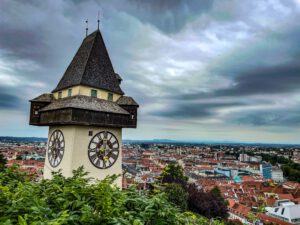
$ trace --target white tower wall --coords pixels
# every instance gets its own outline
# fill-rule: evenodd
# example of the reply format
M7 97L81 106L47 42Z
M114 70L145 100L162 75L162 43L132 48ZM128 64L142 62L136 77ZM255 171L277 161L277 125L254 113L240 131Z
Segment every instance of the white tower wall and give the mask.
M53 126L49 127L48 141L52 133L52 132L58 129L63 133L64 137L65 145L64 154L61 163L57 167L53 168L49 163L48 159L48 155L46 152L46 157L44 169L44 179L51 179L52 175L51 172L54 171L62 170L62 174L67 177L72 176L72 170L76 169L81 166L84 166L85 171L89 172L88 177L92 177L101 180L105 178L106 176L115 174L120 176L122 173L122 128L109 128L97 127L79 126L75 125L73 126ZM110 167L106 169L100 169L94 166L90 161L88 155L88 147L90 142L95 135L102 131L107 131L112 133L117 139L119 143L119 154L118 158L114 164ZM122 186L122 177L121 176L116 180L116 184L120 187ZM92 136L88 136L90 131L92 131Z

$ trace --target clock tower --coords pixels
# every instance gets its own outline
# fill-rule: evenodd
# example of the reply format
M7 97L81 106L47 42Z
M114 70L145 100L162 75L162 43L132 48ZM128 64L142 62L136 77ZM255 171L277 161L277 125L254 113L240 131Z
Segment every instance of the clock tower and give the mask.
M48 142L44 170L44 178L50 179L53 171L62 170L62 174L66 176L71 176L73 170L81 166L88 172L90 177L97 179L104 179L107 175L122 174L122 128L136 128L137 122L137 110L139 106L133 98L125 95L120 86L122 79L114 70L102 36L100 31L96 30L85 38L55 89L50 93L43 94L31 100L30 121L30 125L41 126L49 126ZM121 177L116 181L117 185L121 187Z

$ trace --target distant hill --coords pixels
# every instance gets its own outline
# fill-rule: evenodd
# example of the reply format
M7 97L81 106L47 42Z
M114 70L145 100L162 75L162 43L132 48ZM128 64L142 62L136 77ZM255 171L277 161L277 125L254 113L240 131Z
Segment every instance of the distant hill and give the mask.
M7 142L11 143L16 142L16 143L23 142L47 142L47 138L33 137L20 137L4 136L0 136L0 142L9 143Z
M261 143L254 143L227 141L203 141L181 140L164 139L142 140L130 140L126 139L122 141L125 144L143 144L141 143L150 144L163 144L184 145L216 145L231 146L233 145L238 146L242 146L246 145L251 146L272 146L281 147L279 146L286 147L300 147L300 144L283 144ZM0 136L0 142L9 143L16 142L14 143L25 142L47 142L47 138L35 137L20 137L4 136Z
M270 146L277 147L300 147L300 144L288 144L268 143L258 143L244 142L224 141L203 141L181 140L161 139L154 139L152 140L123 140L123 143L132 144L136 143L137 144L143 143L150 144L164 144L183 145L213 145L232 146L246 146L244 145L251 146L257 146L272 147Z

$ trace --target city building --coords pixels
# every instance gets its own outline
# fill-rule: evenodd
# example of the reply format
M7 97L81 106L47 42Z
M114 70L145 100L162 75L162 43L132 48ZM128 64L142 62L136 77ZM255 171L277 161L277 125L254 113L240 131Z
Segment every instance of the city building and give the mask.
M272 180L276 182L283 182L284 180L283 172L280 168L276 167L272 167Z
M247 154L243 153L239 155L239 161L244 162L260 162L262 161L262 157L260 156L250 156Z
M272 177L272 166L271 164L266 162L262 162L260 165L260 172L264 179L271 179Z
M286 203L282 203L281 206L277 207L266 207L267 212L266 214L270 216L292 224L296 224L299 225L300 223L300 206L290 202Z

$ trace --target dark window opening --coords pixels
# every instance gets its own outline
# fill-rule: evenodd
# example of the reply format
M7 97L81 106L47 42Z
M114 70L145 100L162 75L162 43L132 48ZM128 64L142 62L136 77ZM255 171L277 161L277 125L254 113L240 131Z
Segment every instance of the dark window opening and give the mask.
M113 93L108 93L108 97L107 100L109 101L113 101Z
M93 89L91 91L91 97L97 97L97 90Z

